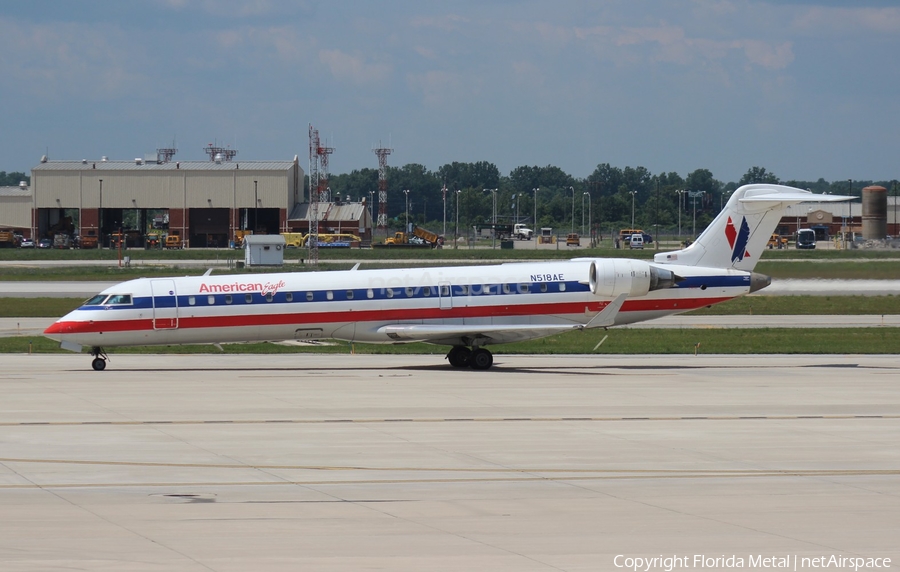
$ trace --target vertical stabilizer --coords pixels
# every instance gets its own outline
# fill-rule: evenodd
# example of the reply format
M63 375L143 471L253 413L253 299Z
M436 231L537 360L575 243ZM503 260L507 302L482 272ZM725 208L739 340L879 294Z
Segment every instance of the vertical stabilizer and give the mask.
M786 186L766 184L755 184L740 187L733 193L724 209L693 243L685 249L655 255L654 262L714 268L733 268L746 271L752 271L789 205L805 202L833 202L850 200L855 197L828 195L818 195L808 191Z

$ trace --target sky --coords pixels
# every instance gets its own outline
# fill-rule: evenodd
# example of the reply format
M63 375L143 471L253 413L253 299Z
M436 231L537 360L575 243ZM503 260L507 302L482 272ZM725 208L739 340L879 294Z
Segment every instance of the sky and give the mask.
M5 1L0 1L0 72L3 76L0 170L29 172L45 153L52 160L130 160L175 145L177 161L206 160L204 149L209 143L238 150L235 160L290 160L297 154L306 171L310 123L334 152L329 159L331 174L378 166L373 147L392 147L388 165L422 164L431 171L453 161L494 163L504 175L519 166L557 166L578 179L589 176L599 163L646 168L653 173L709 169L720 182L737 181L750 167L761 166L784 180L887 180L900 178L900 5L894 0L542 0L376 1L177 0Z

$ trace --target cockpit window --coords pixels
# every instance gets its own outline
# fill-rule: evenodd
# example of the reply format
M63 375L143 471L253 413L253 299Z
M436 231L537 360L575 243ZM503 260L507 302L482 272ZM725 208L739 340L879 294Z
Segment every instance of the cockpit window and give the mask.
M102 305L102 302L106 299L108 295L104 294L98 294L93 297L85 302L84 305Z
M112 294L106 302L107 305L132 305L132 296L128 294Z

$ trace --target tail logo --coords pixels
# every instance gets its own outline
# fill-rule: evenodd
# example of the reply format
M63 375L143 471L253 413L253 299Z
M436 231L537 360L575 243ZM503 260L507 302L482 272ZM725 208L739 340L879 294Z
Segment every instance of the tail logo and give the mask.
M725 234L728 241L729 245L733 250L731 260L732 263L743 260L744 257L748 257L751 255L746 251L746 247L749 240L750 230L745 217L742 218L739 230L737 229L729 216L725 230Z

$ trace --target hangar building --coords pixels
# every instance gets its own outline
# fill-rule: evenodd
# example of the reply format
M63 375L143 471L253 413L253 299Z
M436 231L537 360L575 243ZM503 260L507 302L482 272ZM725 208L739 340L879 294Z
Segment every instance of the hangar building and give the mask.
M0 228L10 228L20 231L25 231L26 235L31 223L32 202L33 203L31 191L24 181L19 186L13 187L0 187Z
M180 235L186 247L228 246L238 230L253 230L255 234L276 234L288 230L288 215L295 204L303 202L304 174L296 157L291 161L228 161L217 155L212 161L175 161L135 159L131 161L50 161L45 158L32 170L31 187L32 210L31 223L32 236L44 236L54 229L66 228L82 237L97 236L105 246L111 235L128 222L142 242L145 230L156 223L167 225L168 233Z

